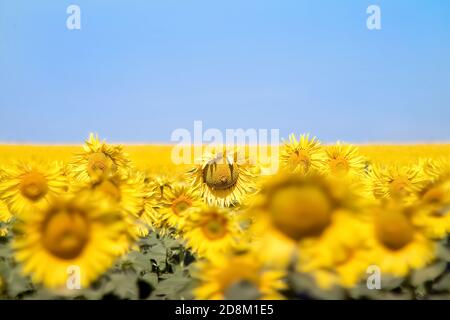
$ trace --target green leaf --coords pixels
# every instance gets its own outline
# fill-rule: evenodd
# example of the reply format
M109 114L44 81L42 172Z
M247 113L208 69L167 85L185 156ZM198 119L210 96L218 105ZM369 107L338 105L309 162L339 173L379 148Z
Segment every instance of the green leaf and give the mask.
M428 281L431 281L435 279L439 276L445 271L447 263L445 262L438 262L422 269L416 271L412 273L411 279L411 283L412 285L417 287L424 283Z
M155 273L149 272L140 277L140 279L141 279L148 283L154 288L156 288L158 284L158 277Z
M432 286L433 290L440 291L450 291L450 274L445 274L441 279Z

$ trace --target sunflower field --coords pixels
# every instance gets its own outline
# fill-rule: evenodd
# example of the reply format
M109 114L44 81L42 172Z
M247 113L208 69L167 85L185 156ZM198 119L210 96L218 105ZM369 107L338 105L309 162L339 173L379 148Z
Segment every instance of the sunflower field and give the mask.
M0 146L0 299L450 299L450 145L422 145L400 146L378 145L356 146L339 142L327 146L311 135L292 135L279 146L279 172L267 175L263 164L248 160L238 161L239 149L222 146L211 147L193 164L174 165L170 157L172 146L110 145L92 134L83 146Z

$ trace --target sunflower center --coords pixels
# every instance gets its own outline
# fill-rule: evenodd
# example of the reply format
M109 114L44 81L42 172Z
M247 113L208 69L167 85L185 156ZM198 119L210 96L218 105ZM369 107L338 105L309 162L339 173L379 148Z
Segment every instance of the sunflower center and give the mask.
M376 235L378 239L383 245L392 250L400 250L412 241L414 237L414 228L410 221L403 213L399 212L379 212L376 219L375 223L375 227Z
M98 153L93 153L89 156L88 161L88 166L87 170L90 177L92 177L96 178L105 176L106 172L110 169L112 165L111 161L105 154L101 152L96 152Z
M183 195L173 201L171 206L173 213L177 215L178 216L180 216L184 211L192 206L192 201L188 198Z
M216 216L210 219L203 224L202 230L206 237L211 240L217 240L223 238L227 233L227 221L224 217Z
M239 175L239 169L236 163L231 164L227 163L219 163L213 162L206 165L203 172L203 179L207 186L214 190L224 190L228 189L232 187L237 183Z
M428 189L423 196L423 201L427 203L438 203L442 202L443 198L444 198L445 194L444 190L438 186Z
M318 188L313 186L289 186L275 192L272 197L269 208L274 226L287 236L295 240L299 240L306 237L315 236L320 235L325 228L330 224L332 213L332 206L328 198L324 192Z
M85 216L81 211L61 210L51 213L50 215L43 225L43 245L47 250L60 259L69 260L76 258L81 254L89 239L89 234L90 228Z
M121 199L121 193L120 189L116 184L109 180L104 180L98 185L97 189L114 200L116 201L120 201Z
M310 156L307 151L303 150L298 150L290 154L289 161L288 159L290 167L294 169L299 166L306 170L309 168L310 164Z
M27 198L33 201L38 201L47 194L48 190L48 184L46 179L44 175L40 173L36 172L31 172L22 176L20 186L19 188L22 195Z
M349 164L347 160L343 157L338 157L330 160L329 164L331 171L332 172L336 174L346 174L349 170Z
M391 194L391 195L396 196L405 196L407 193L407 189L410 184L409 180L405 177L398 177L392 181L391 182L389 186Z

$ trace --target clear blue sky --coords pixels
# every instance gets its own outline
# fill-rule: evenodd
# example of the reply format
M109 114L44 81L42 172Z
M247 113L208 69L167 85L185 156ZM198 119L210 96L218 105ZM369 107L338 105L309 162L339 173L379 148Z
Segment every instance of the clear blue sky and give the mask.
M193 120L202 120L207 128L279 128L283 137L292 132L311 132L325 141L378 142L450 141L450 0L270 0L147 0L133 1L91 0L53 1L0 0L0 142L73 143L83 141L92 130L110 141L125 142L167 142L175 128L193 128ZM366 27L366 8L371 4L380 5L382 12L382 31L369 31ZM66 7L71 4L80 5L82 30L66 29Z

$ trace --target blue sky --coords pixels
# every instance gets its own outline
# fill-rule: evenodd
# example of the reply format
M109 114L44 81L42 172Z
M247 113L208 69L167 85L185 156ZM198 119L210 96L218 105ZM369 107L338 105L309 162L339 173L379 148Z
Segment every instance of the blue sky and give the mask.
M167 142L175 128L193 129L193 120L202 120L204 128L279 128L283 137L292 132L310 132L325 141L380 142L450 141L450 0L399 0L393 1L337 0L214 0L164 0L106 1L92 0L52 1L0 0L0 142L75 143L84 140L92 130L110 141L125 142ZM366 27L366 8L372 4L380 5L383 30L369 31ZM66 7L75 3L81 7L81 30L67 30L66 25Z

